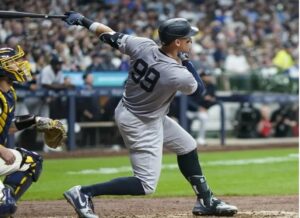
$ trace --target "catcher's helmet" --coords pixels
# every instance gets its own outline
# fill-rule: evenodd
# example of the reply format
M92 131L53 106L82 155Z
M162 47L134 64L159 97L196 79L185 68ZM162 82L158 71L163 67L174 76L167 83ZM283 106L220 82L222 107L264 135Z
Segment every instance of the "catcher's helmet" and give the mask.
M4 76L8 77L11 81L15 81L21 83L31 80L32 78L30 70L30 65L28 61L24 60L23 59L25 54L21 47L19 46L18 45L16 50L7 47L5 48L0 48L0 77Z
M164 21L161 25L160 24L158 31L160 40L162 44L163 45L167 45L176 39L181 38L187 38L196 35L198 31L198 28L194 27L192 27L188 21L186 19L182 18L175 18Z

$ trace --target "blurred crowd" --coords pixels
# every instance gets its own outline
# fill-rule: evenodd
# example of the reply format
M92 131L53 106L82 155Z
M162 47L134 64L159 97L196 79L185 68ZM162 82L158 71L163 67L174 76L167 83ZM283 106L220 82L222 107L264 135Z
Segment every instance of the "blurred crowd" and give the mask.
M165 19L176 17L184 17L200 29L200 33L195 38L192 58L197 68L213 68L220 72L225 71L238 74L246 74L252 69L263 68L265 74L273 74L279 71L298 67L298 18L299 14L298 9L299 2L294 0L283 3L281 0L242 0L238 1L230 0L191 0L187 1L179 0L155 0L151 1L141 0L51 0L41 1L27 0L17 1L3 0L0 10L12 10L56 14L62 14L67 11L72 10L77 11L94 20L108 25L116 31L129 34L148 37L158 42L157 26ZM59 20L29 19L8 20L2 19L0 23L0 44L15 47L18 43L25 48L33 67L33 71L37 73L48 63L51 54L56 53L60 55L64 61L63 69L72 71L87 70L91 71L128 69L128 59L117 51L112 49L108 45L102 44L85 29L77 30L82 27L66 27L65 23Z
M277 74L287 75L289 79L294 78L298 79L299 73L299 55L298 51L299 37L298 33L299 27L299 1L293 0L285 2L281 0L180 0L49 0L42 1L28 0L13 1L9 0L2 0L0 10L12 10L51 14L63 14L68 11L77 11L93 20L106 24L118 32L150 38L159 44L157 28L162 21L175 17L184 17L200 30L193 40L193 48L190 58L199 73L208 71L222 80L224 90L230 90L230 83L225 75L235 75L242 77L258 69L264 79ZM129 59L118 51L101 42L84 28L77 26L68 26L59 19L0 19L0 46L15 47L20 44L24 49L31 64L35 81L21 88L35 90L42 87L53 90L75 89L68 77L63 76L63 71L80 71L85 73L83 78L84 82L82 89L87 90L92 89L92 72L102 71L129 70ZM80 121L111 120L113 115L112 111L118 99L102 97L99 104L99 99L93 99L89 102L82 99L87 104L79 104ZM18 113L25 113L32 108L39 111L35 114L49 115L53 118L65 118L67 100L63 98L41 98L32 97L24 100L25 107ZM201 109L202 114L199 118L206 120L207 105ZM96 112L94 105L100 105Z
M279 138L286 137L299 137L299 108L298 101L280 102L275 101L269 104L258 102L244 101L240 101L240 106L235 110L229 111L228 109L225 113L229 112L234 115L230 121L233 127L233 135L238 138L264 138L275 137ZM200 76L206 87L206 93L200 98L196 98L192 96L188 96L188 109L186 114L188 119L188 131L192 133L199 145L206 145L206 131L208 126L212 126L213 120L212 114L207 111L216 106L219 108L224 104L217 98L216 93L217 87L216 87L213 75L211 71L202 71ZM214 109L214 118L218 112ZM219 130L220 123L217 128Z

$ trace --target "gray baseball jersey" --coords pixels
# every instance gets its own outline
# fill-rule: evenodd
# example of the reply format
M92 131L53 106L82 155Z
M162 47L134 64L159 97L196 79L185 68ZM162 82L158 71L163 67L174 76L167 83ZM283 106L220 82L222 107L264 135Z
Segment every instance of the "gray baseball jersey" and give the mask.
M124 141L130 152L130 157L134 175L141 181L146 194L154 193L160 175L163 145L179 155L185 154L190 152L196 148L196 142L188 133L173 120L166 115L171 101L172 101L177 91L180 91L186 94L192 94L197 88L197 82L189 71L184 67L180 65L173 59L162 53L159 48L152 40L125 35L119 42L119 48L123 53L128 54L131 58L131 65L128 78L123 97L115 111L115 118L116 122Z
M131 62L129 74L123 99L124 104L128 109L130 111L136 115L151 118L156 118L167 114L169 106L177 91L180 91L186 94L192 94L197 88L197 83L193 76L185 67L178 64L177 61L169 57L161 52L155 42L149 39L125 35L120 42L119 47L120 51L131 56Z

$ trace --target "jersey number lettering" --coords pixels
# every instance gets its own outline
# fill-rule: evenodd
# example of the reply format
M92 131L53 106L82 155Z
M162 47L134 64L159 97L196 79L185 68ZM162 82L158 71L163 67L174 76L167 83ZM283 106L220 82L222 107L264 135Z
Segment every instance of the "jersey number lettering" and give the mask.
M143 60L141 59L137 59L137 60L133 66L132 77L132 78L135 83L139 83L141 88L148 92L154 91L153 90L156 84L160 77L160 73L153 68L148 68L148 64Z

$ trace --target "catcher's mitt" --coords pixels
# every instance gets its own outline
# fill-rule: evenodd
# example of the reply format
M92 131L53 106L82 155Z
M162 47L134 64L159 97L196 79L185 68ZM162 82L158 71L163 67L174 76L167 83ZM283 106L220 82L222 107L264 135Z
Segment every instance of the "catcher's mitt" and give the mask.
M65 127L60 120L53 120L49 118L45 118L39 117L41 118L37 119L37 124L36 126L38 131L40 131L44 133L44 138L45 142L48 146L52 148L56 148L64 145L67 138L66 128Z

